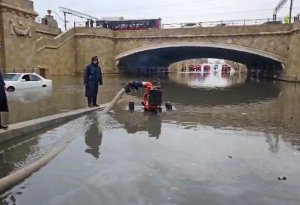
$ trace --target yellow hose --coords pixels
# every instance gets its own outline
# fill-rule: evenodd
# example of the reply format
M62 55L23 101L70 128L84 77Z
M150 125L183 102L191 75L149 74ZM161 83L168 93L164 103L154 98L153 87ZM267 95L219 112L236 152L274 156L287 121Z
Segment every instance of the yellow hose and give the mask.
M110 111L113 107L121 98L125 92L125 90L123 87L114 98L111 102L103 111L103 113L106 113Z
M44 166L66 148L66 146L64 146L64 147L54 151L38 160L24 168L13 173L5 177L0 179L0 193L8 189L17 184L21 181L25 179L31 175L36 171L40 169L40 168Z

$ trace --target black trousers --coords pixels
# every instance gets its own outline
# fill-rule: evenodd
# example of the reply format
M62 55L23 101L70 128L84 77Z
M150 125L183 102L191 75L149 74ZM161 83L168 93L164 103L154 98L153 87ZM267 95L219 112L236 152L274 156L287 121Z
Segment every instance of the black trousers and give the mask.
M0 112L8 112L8 106L7 99L4 87L0 87Z
M94 105L98 104L97 103L97 96L92 96L94 97L87 97L88 104L89 106Z

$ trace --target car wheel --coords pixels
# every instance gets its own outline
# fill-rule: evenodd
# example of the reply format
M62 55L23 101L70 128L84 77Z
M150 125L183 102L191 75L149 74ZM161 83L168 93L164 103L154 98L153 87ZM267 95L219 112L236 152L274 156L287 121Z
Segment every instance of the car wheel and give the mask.
M11 86L9 86L6 90L10 92L16 91L15 90L15 88Z

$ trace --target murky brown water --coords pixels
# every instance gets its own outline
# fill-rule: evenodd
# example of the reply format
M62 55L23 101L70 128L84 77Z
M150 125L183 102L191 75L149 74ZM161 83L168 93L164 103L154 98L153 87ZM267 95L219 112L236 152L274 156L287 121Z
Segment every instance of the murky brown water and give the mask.
M68 144L67 149L45 167L25 181L0 196L3 204L106 204L190 204L289 204L299 204L300 180L298 176L300 169L300 108L300 85L289 83L270 81L247 80L239 75L226 78L219 76L205 76L198 74L175 74L161 80L164 91L164 100L172 102L174 111L164 111L160 114L144 113L139 105L133 113L127 110L128 101L140 102L143 91L139 91L126 95L110 114L106 115L96 112L50 130L45 130L20 140L0 145L0 172L2 177L22 167L49 152L56 147ZM33 100L32 98L10 103L11 112L10 121L15 122L86 106L80 78L56 78L52 91L46 96ZM108 102L129 78L117 76L104 77L105 86L100 91L99 102ZM278 180L277 176L286 176L287 180Z

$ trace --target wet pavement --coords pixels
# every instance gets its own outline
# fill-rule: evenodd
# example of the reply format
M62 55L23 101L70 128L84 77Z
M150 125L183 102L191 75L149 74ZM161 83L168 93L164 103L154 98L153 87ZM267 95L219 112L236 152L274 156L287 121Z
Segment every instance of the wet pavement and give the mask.
M0 196L2 204L32 205L37 204L147 204L168 204L172 205L192 204L252 204L293 205L299 204L300 180L298 176L300 169L300 111L299 107L300 97L300 85L266 80L246 79L242 76L205 76L197 74L173 74L167 79L161 79L161 84L164 91L164 100L172 103L175 110L156 114L143 112L139 103L143 94L142 90L124 96L112 112L106 115L96 112L55 128L41 131L25 138L0 145L0 172L2 177L23 167L60 146L68 145L65 151L25 181ZM66 81L61 78L60 83L54 85L52 94L34 102L40 109L48 101L49 110L42 112L31 112L31 116L24 114L24 119L50 113L60 112L64 110L84 107L83 88L79 83L81 78L70 78ZM129 78L111 76L103 79L108 83L103 90L100 102L108 102ZM128 101L134 101L137 105L134 112L127 111ZM24 104L29 110L31 102L15 102L9 105L19 107ZM65 102L62 105L54 106L57 101Z

